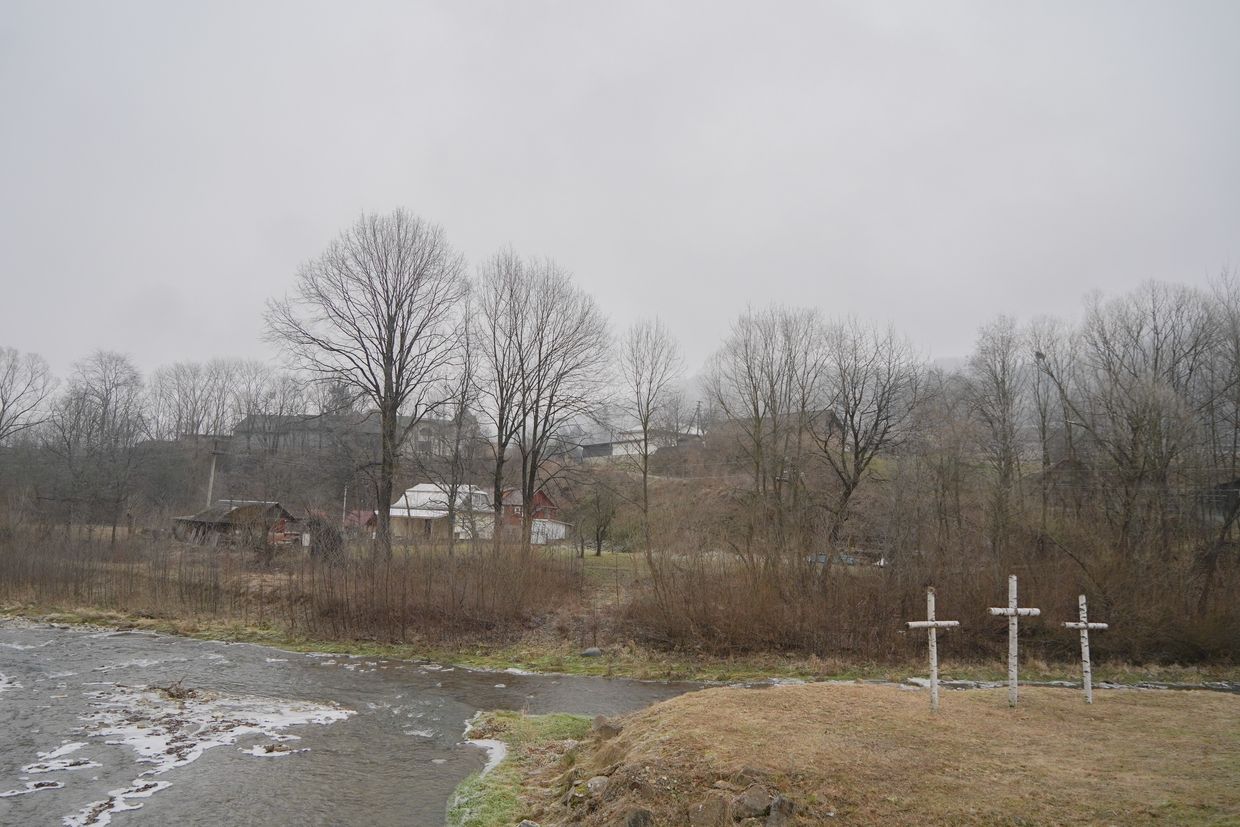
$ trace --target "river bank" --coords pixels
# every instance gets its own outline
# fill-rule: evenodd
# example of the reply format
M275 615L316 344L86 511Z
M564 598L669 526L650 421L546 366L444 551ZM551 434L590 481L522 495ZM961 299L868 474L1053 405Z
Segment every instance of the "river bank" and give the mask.
M938 715L929 713L925 692L890 686L820 683L753 691L723 686L686 694L618 718L550 724L539 718L497 713L482 716L477 730L512 745L511 757L489 775L471 778L459 791L454 827L505 827L527 818L541 826L685 824L702 827L851 823L904 825L1165 823L1210 825L1240 823L1240 697L1226 693L1101 689L1088 707L1077 692L1037 687L1023 688L1019 708L1009 709L1002 688L949 692Z
M455 787L495 756L465 737L466 721L485 708L535 714L618 715L693 689L698 685L480 671L417 661L311 653L156 633L150 630L58 625L3 618L0 633L0 824L175 824L195 827L229 823L288 825L340 823L440 827Z
M725 658L655 650L629 642L600 648L598 655L585 655L582 650L542 628L525 631L516 641L501 643L464 639L449 646L442 643L393 644L376 641L313 639L289 634L277 626L234 623L196 617L156 617L78 606L42 606L11 604L0 606L0 615L52 623L136 629L208 640L255 643L297 652L319 652L404 660L420 660L498 671L513 669L531 673L715 683L773 680L871 680L898 683L926 673L921 660L902 663L870 663L792 654L768 653ZM1094 662L1093 669L1096 682L1123 685L1160 684L1189 686L1215 684L1240 685L1240 665L1184 665ZM1005 663L964 663L947 657L940 667L945 680L990 682L1006 680ZM1025 660L1021 668L1022 681L1051 683L1079 681L1079 664Z

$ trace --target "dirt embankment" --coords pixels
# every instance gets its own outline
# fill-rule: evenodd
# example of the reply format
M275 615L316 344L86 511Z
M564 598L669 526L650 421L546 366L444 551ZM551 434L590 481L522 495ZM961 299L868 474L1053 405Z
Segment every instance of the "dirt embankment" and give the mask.
M526 769L527 812L541 825L620 825L955 824L1035 823L1039 824L1240 823L1240 697L1220 693L1124 690L1098 691L1094 706L1085 706L1078 691L1025 687L1018 710L1007 708L1005 689L945 693L942 712L932 717L925 692L885 686L810 684L758 690L719 688L688 694L599 727L593 737L577 747L569 770L562 761Z

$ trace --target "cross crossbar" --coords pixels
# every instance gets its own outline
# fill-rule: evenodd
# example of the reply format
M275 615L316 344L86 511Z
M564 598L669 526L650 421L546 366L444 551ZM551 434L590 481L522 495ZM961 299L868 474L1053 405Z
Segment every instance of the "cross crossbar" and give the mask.
M906 623L909 629L933 629L954 628L960 625L958 621L911 621Z
M1040 609L1036 608L995 608L993 607L989 609L990 614L996 616L1006 616L1029 617L1040 616Z

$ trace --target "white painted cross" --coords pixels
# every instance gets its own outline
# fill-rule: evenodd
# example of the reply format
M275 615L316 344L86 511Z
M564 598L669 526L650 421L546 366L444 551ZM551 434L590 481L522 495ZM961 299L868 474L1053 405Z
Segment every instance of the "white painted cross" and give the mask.
M1019 608L1017 600L1017 578L1014 574L1009 577L1008 602L1007 608L989 608L991 615L1008 617L1009 646L1008 657L1009 706L1014 708L1017 704L1018 694L1018 618L1022 616L1028 617L1040 615L1040 608Z
M937 712L939 708L938 663L937 646L937 630L958 627L959 621L935 620L935 593L932 587L927 589L927 621L911 621L906 623L909 629L928 629L928 637L930 672L931 707L932 711Z
M1086 703L1092 704L1092 671L1089 647L1089 630L1108 630L1108 623L1092 623L1088 622L1086 595L1079 595L1079 622L1067 622L1063 624L1066 628L1079 630L1080 635L1083 681L1083 686Z

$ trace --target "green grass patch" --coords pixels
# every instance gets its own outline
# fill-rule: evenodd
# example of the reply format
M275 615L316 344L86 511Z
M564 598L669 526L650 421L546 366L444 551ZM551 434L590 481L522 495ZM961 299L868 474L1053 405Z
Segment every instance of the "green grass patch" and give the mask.
M510 827L528 813L529 805L523 797L523 781L529 770L530 761L545 759L545 748L554 742L583 739L589 731L591 723L587 717L565 714L554 714L533 716L511 711L496 711L481 714L473 724L471 737L501 740L509 746L508 756L487 775L473 774L457 787L447 812L447 824L451 827ZM572 757L569 752L561 761Z

